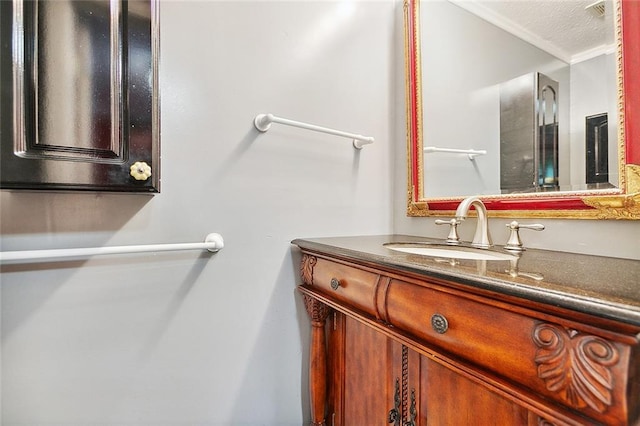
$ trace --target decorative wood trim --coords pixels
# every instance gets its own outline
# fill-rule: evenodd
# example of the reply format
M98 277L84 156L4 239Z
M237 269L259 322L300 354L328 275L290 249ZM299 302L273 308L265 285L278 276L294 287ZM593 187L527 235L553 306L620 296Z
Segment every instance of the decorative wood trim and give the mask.
M309 364L309 386L311 409L311 426L325 426L327 386L327 354L326 343L325 322L331 310L331 308L313 297L303 294L303 298L306 310L311 320L311 330ZM315 258L313 258L313 264L315 264Z
M401 378L396 377L394 395L394 408L391 409L388 415L388 423L393 424L396 426L409 426L412 424L407 419L409 413L411 414L411 418L414 419L417 412L415 408L415 391L413 388L411 393L412 399L412 403L409 409L409 392L408 388L409 374L409 348L402 344L401 361ZM416 426L414 422L412 426Z
M391 282L391 278L383 275L379 275L376 284L374 296L374 305L377 319L386 323L389 323L389 318L387 312L387 292L389 288Z
M303 298L306 310L311 320L314 327L324 326L325 321L331 311L331 308L318 300L310 296L303 294Z
M301 263L300 268L300 272L303 284L309 285L313 285L313 271L314 267L317 262L317 258L313 256L307 254L303 254Z
M327 384L327 407L330 418L331 426L339 426L344 425L344 412L345 400L344 402L346 376L345 357L346 334L345 315L333 309L328 320L332 322L332 327L328 327L327 346L327 369L328 367Z
M562 400L572 407L579 409L590 408L599 413L605 413L613 404L613 375L610 367L616 364L620 358L618 351L610 342L600 337L581 333L574 330L551 324L544 323L539 325L534 329L532 338L538 348L535 358L539 378L544 381L547 389L558 394Z
M401 372L402 370L402 415L403 423L405 425L408 411L408 369L409 371L408 363L408 347L402 344Z

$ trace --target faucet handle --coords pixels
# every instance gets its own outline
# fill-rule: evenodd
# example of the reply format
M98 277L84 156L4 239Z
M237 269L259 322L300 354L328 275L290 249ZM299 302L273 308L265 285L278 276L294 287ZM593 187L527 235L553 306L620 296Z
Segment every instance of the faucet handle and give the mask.
M520 224L516 221L513 221L506 225L510 230L509 238L507 242L504 247L505 249L513 251L521 251L525 250L519 235L519 229L529 229L539 231L545 230L545 226L541 224Z
M447 236L446 243L454 245L455 244L460 244L460 239L458 234L457 227L460 222L457 218L453 218L449 220L436 219L435 222L436 225L450 225L449 235Z

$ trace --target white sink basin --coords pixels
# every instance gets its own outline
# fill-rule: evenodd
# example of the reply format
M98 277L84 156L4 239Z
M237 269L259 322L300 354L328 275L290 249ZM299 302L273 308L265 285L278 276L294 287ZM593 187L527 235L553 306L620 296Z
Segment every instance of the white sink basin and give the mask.
M462 246L452 246L436 244L420 243L385 243L385 247L395 251L411 254L441 258L452 259L487 260L499 261L514 260L518 258L511 254L484 249Z

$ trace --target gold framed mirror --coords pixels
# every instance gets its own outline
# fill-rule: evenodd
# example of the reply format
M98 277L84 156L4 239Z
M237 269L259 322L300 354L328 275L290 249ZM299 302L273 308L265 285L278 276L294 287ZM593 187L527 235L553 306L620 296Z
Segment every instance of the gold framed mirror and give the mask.
M480 195L492 217L539 217L593 219L640 219L640 43L640 2L629 0L606 0L606 13L611 22L610 47L604 52L575 62L549 54L553 49L534 48L540 65L532 71L519 66L532 60L510 50L512 45L525 43L520 36L506 35L505 27L487 29L487 18L474 15L458 1L436 1L404 0L407 113L408 179L408 216L451 216L464 196ZM535 86L533 106L527 105L534 124L527 123L535 143L519 154L518 162L507 162L508 152L513 146L503 135L509 131L501 129L519 121L502 106L511 104L503 94L510 82L527 75L527 87ZM585 108L569 113L563 105L575 105L577 97L588 97L602 86L610 88L604 116L609 131L602 131L602 111ZM494 68L501 68L502 75L489 82L479 79L487 45L499 51ZM582 69L575 64L592 65L601 59L598 55L606 55L613 77L584 78L580 86ZM427 5L454 8L453 15L465 16L466 22L453 23L433 9L428 23L421 21ZM553 87L543 79L549 75L560 82L558 107L550 106L549 90L543 97L535 89ZM507 172L526 169L526 162L535 164L525 186L509 188L518 180ZM590 156L594 149L608 154L608 175L601 173L602 166ZM429 32L438 45L425 50L425 35ZM463 112L464 103L480 105L481 111ZM462 67L454 58L465 51L466 65ZM571 122L582 132L576 137L568 131ZM516 64L511 76L503 69L508 62ZM473 25L485 27L482 37L474 33ZM459 94L463 87L477 83L473 90ZM482 146L480 139L490 139L489 146ZM443 84L444 79L450 79L455 85ZM535 2L493 2L492 3L535 3ZM572 152L577 161L568 161ZM584 80L592 82L585 90ZM473 48L458 48L466 43ZM427 103L436 99L435 107ZM494 39L484 38L488 32ZM430 31L422 31L426 24ZM573 113L577 118L567 119Z

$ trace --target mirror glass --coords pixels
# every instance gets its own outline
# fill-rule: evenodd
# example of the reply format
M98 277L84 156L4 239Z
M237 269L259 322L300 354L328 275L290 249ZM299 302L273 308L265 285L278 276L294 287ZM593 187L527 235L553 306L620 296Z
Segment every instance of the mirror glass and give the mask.
M640 219L640 84L640 43L640 2L633 0L568 0L560 2L541 0L404 0L405 16L408 166L408 216L450 216L464 196L480 194L491 216Z
M423 115L423 156L424 194L429 197L444 197L610 189L619 187L617 58L615 30L615 7L612 0L605 0L594 5L593 0L539 1L491 1L421 1L419 14Z

